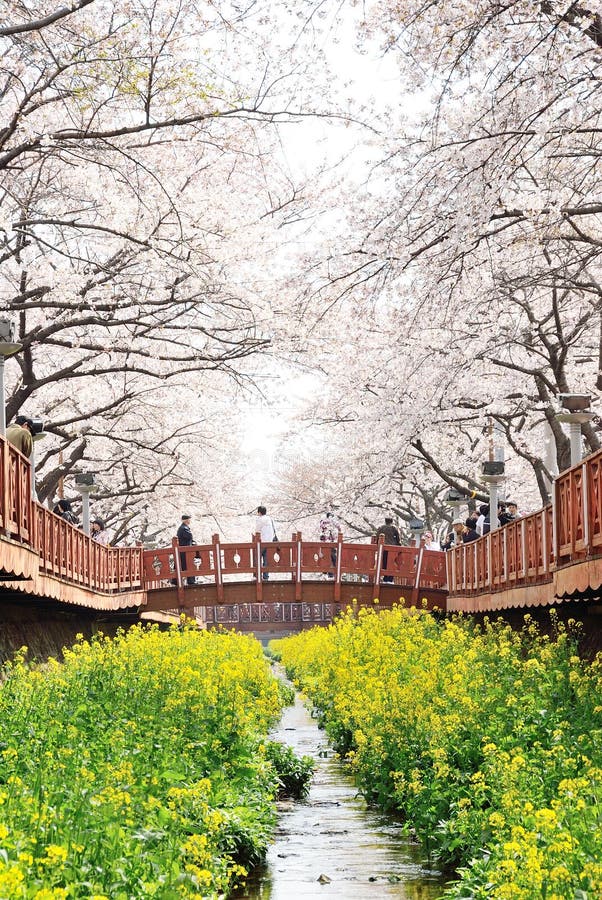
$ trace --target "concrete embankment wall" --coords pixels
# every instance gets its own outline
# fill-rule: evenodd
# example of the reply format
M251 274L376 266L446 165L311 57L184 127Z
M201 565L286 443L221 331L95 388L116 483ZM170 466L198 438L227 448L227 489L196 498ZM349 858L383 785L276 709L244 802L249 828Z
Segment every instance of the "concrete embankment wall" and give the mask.
M119 627L126 627L138 618L122 614L118 619L90 610L61 606L57 604L40 602L31 603L13 602L3 597L0 591L0 665L13 657L14 653L24 646L28 646L28 659L42 661L52 657L60 658L63 647L71 646L79 633L88 638L99 631L110 636L114 635Z

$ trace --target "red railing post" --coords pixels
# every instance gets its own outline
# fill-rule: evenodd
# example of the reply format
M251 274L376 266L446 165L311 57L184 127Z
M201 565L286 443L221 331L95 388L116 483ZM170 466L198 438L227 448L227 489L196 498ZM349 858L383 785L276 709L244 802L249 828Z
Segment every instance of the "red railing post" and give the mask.
M342 532L339 531L337 537L337 550L334 589L334 601L338 603L341 599L341 576L342 558L343 536Z
M9 462L9 456L8 443L3 437L0 444L0 498L2 522L2 527L5 532L8 532L8 527L10 519L10 508L9 487L10 483Z
M589 555L590 549L590 528L589 477L588 464L585 460L582 465L582 484L581 488L582 496L582 523L584 552Z
M382 566L383 553L384 535L380 534L377 543L374 583L375 587L373 593L374 595L373 600L380 600L380 582Z
M178 539L175 536L172 540L172 549L174 561L174 573L176 577L176 582L178 605L180 613L184 607L184 590L183 583Z
M559 538L559 525L558 520L559 508L558 499L558 478L555 478L552 484L552 548L555 565L558 566L559 560L559 547L560 543Z
M421 546L418 553L414 583L411 594L411 605L417 606L419 598L419 582L422 566L424 548Z
M446 581L448 593L454 593L453 570L449 560L450 551L445 552Z
M222 603L224 596L223 580L221 558L221 549L219 535L215 533L212 537L213 550L214 556L214 564L216 591L218 603Z
M256 601L261 604L262 600L262 577L263 573L262 570L261 541L260 534L257 532L254 537L255 543L255 553L256 557L255 561L256 577Z
M293 541L296 541L296 560L295 583L295 602L302 602L302 539L301 532L299 532L293 535Z

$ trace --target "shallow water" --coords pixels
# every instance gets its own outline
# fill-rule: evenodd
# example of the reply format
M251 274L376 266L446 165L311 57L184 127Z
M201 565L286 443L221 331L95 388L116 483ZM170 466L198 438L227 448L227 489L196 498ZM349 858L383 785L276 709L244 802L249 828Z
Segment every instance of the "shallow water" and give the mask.
M293 747L297 754L312 756L317 763L310 793L305 801L279 803L279 821L274 841L268 852L266 865L256 872L245 889L233 895L240 900L308 900L319 898L342 900L384 900L391 897L400 900L433 900L441 896L445 882L438 871L428 868L420 848L404 838L400 825L368 808L341 764L327 744L324 732L320 730L297 694L295 705L286 709L279 726L271 736Z

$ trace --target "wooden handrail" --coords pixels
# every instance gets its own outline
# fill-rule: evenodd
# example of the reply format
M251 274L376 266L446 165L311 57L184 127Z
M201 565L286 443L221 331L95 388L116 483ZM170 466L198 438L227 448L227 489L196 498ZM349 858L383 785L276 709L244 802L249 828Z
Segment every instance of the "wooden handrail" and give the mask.
M224 584L235 581L255 581L256 602L262 602L262 577L265 573L272 579L289 580L299 586L304 579L322 575L335 585L334 597L342 581L360 579L373 585L374 599L378 599L381 579L385 576L392 577L395 583L409 591L415 589L420 554L418 548L379 544L344 543L342 534L336 542L304 541L299 533L294 533L289 541L262 543L257 535L254 541L222 543L217 535L213 536L212 543L181 547L174 541L173 546L143 551L143 579L145 589L153 591L174 584L181 592L189 578L199 578L203 583L216 585L218 598L223 597ZM427 551L423 553L421 587L444 590L446 584L445 557L442 551ZM264 553L266 564L261 563Z
M491 532L474 543L475 550L466 552L463 547L450 550L452 557L449 566L456 579L450 582L449 597L495 593L515 588L550 582L558 570L602 555L602 449L560 474L554 481L552 502L541 509Z
M4 536L37 552L39 571L91 590L106 593L116 593L128 590L142 590L142 547L114 548L99 545L81 530L62 519L33 499L31 482L32 474L30 461L4 438L0 437L0 529Z

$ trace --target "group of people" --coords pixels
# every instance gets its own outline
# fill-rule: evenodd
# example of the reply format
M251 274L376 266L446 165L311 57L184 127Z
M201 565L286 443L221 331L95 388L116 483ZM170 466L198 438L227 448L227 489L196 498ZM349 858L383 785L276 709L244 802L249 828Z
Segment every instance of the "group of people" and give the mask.
M441 550L446 551L455 546L473 541L486 534L490 531L491 526L489 505L485 504L470 512L467 518L455 518L452 523L452 528L440 545L434 540L432 532L427 530L421 533L420 546L427 550ZM398 528L394 525L392 517L385 517L384 524L376 531L376 541L382 534L385 545L401 545L401 536ZM518 507L515 501L498 501L497 518L500 526L504 526L518 518ZM383 564L386 569L388 552L384 550L383 557ZM386 582L393 582L393 577L387 575L382 579Z
M485 504L469 513L465 519L459 517L453 520L451 529L439 547L431 531L423 531L420 540L421 547L428 550L448 550L455 546L473 541L489 532L491 526L489 505ZM29 459L33 448L33 420L20 414L6 430L6 439ZM278 540L274 523L265 506L261 505L257 508L254 535L259 533L262 544L274 543ZM332 512L326 512L319 522L318 535L320 541L335 544L341 527ZM376 531L376 540L382 535L387 546L401 546L401 536L391 517L385 517L384 524ZM514 501L498 501L497 518L501 527L518 518L518 507ZM194 542L190 526L191 516L183 513L177 533L177 539L180 546L192 546ZM73 511L71 502L61 498L52 509L54 513L77 527L79 523ZM98 517L91 522L90 531L92 540L104 545L108 545L108 535L104 521ZM266 569L267 561L267 548L262 550L262 580L269 580L269 574ZM333 546L330 550L330 562L332 570L337 567L337 549ZM388 552L384 550L383 563L386 569ZM386 575L382 581L393 582L393 576ZM195 577L189 576L186 583L195 584ZM325 577L334 577L333 571L323 573ZM185 568L185 555L181 554L182 564Z
M473 541L490 531L490 513L489 506L484 504L469 513L467 519L457 518L453 520L451 530L440 545L434 540L432 531L426 530L420 536L420 546L426 550L448 550L455 546ZM336 544L341 526L332 512L326 512L319 521L318 530L318 539L331 545L329 553L330 563L329 571L323 573L324 578L333 578L337 563L337 549ZM278 542L275 524L264 505L257 507L254 531L252 541L259 534L262 545ZM384 544L388 546L400 546L402 542L401 534L392 517L385 517L384 524L379 527L375 536L377 541L382 535ZM514 501L499 501L496 515L501 526L515 520L518 516L518 507ZM190 526L191 515L183 514L177 533L178 544L183 547L191 546L195 543ZM262 546L261 554L262 570L262 580L269 581L269 573L267 569L267 548ZM388 550L383 550L383 566L386 570L388 563ZM186 554L180 553L181 568L186 569ZM393 582L394 575L383 575L383 582ZM187 584L195 584L194 576L187 576Z
M257 506L254 531L250 538L255 541L255 535L259 534L262 545L276 543L278 538L273 518L267 512L267 508L263 505ZM332 512L327 512L319 523L319 537L320 541L332 543L336 542L340 527ZM195 542L191 528L191 516L186 513L181 516L181 521L176 534L179 547L193 546ZM267 569L267 547L262 546L261 554L262 580L269 581L269 573ZM337 552L336 547L330 547L330 564L335 569L337 560ZM187 569L186 552L180 552L180 563L183 570ZM186 584L191 585L195 584L196 580L194 576L186 576ZM323 573L325 577L334 578L333 571Z
M473 541L488 533L491 527L490 508L486 503L471 512L466 519L460 518L453 519L452 528L442 543L441 550L448 550L455 546ZM518 507L515 501L499 501L497 508L497 517L500 527L508 524L518 518Z
M79 527L79 521L73 511L72 505L70 501L65 499L60 499L54 506L52 511L58 516L76 527ZM100 544L108 545L109 538L104 521L99 518L95 518L90 524L90 536L92 540Z
M260 505L257 509L255 523L255 530L252 536L253 540L256 534L260 535L261 544L275 543L278 539L273 518L267 514L266 506ZM176 534L179 547L193 546L195 542L191 527L191 516L186 513L181 516L181 521ZM269 581L269 573L267 569L267 548L263 547L261 552L262 564L262 580ZM187 566L186 553L180 551L180 566L186 572ZM186 575L186 581L187 585L194 585L196 581L195 576ZM172 584L177 584L176 580L172 578Z

